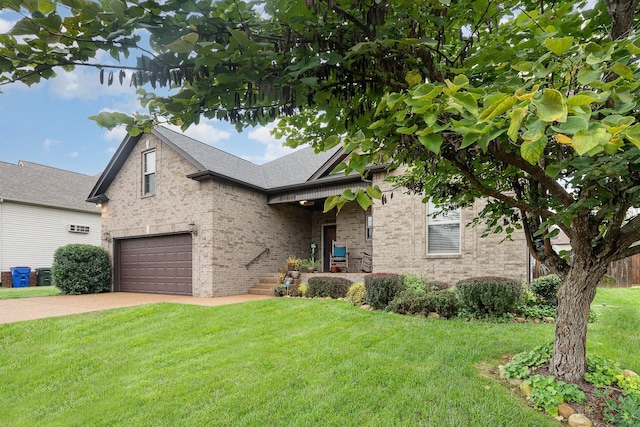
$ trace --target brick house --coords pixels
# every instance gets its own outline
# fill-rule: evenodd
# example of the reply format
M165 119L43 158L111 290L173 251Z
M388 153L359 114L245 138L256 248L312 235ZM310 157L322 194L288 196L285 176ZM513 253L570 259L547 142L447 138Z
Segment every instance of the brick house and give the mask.
M348 273L359 273L362 252L373 254L373 272L411 272L450 282L473 275L499 275L524 278L527 272L526 246L522 237L499 244L500 237L480 239L478 230L463 225L473 217L474 211L464 211L434 220L427 218L427 205L421 203L421 197L404 195L398 190L388 204L377 204L365 211L355 204L346 206L339 212L322 213L325 197L341 193L346 187L354 190L377 184L387 192L392 191L384 181L387 173L383 168L370 170L370 180L357 175L329 174L344 157L341 148L318 154L308 147L263 165L256 165L168 129L159 127L148 133L124 139L87 199L102 204L103 245L114 259L114 291L173 293L207 297L246 293L262 277L273 276L289 255L307 258L312 242L316 243L324 272L328 271L328 256L333 239L347 242L350 260Z

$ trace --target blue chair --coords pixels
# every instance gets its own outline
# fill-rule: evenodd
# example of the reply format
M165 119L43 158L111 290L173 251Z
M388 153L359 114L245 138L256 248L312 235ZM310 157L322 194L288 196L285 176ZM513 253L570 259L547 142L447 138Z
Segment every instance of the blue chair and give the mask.
M348 255L347 246L346 242L337 241L333 240L332 243L332 248L330 256L330 271L334 271L336 267L341 270L348 271Z

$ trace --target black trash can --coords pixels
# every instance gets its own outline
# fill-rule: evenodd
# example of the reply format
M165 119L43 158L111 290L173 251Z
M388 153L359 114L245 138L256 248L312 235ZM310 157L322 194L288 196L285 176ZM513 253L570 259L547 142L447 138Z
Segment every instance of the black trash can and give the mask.
M36 270L37 286L52 286L51 270L50 268L37 268Z
M14 267L10 268L12 280L13 287L29 287L29 280L31 271L31 267Z

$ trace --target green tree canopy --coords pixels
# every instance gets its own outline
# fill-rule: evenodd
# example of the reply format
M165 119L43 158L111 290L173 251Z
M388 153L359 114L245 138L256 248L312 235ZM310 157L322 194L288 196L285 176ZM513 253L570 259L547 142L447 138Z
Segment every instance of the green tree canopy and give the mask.
M350 160L341 169L363 173L372 162L407 167L405 174L395 179L398 184L446 208L468 206L480 197L489 201L476 220L487 225L487 233L524 232L531 254L564 279L558 291L558 313L552 372L567 381L580 381L585 370L586 329L589 306L609 263L640 252L640 218L634 209L640 208L639 40L638 0L607 0L603 2L542 1L368 0L162 1L116 0L0 0L0 7L23 15L9 34L0 35L0 85L19 80L29 85L53 76L57 67L93 66L100 68L104 84L134 84L149 114L131 117L118 113L96 115L99 125L110 127L123 122L134 135L163 120L186 127L205 117L231 121L239 128L279 120L278 132L292 145L310 142L320 151L343 143ZM550 239L559 229L568 235L573 248L571 258L553 252ZM113 68L98 64L94 58L102 50L121 61L134 54L135 64ZM327 200L327 209L355 199L366 206L366 194L345 194Z

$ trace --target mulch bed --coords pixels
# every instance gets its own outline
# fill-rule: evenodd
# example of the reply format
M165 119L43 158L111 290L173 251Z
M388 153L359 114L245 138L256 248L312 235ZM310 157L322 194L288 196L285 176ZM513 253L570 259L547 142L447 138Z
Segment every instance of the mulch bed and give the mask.
M585 394L585 401L581 404L574 402L568 403L576 412L585 416L592 422L594 427L617 427L613 424L607 423L602 419L601 412L601 399L596 394L597 389L593 384L583 381L577 385ZM496 366L483 370L485 374L493 379L507 384L511 388L512 392L517 392L522 395L519 389L508 383L508 381L500 377L499 370ZM550 371L547 365L543 365L532 372L532 375L537 374L547 376L551 375ZM508 355L503 358L505 364L511 359L512 355ZM614 394L619 394L620 390L613 388ZM563 420L563 424L567 424L567 420ZM527 401L528 404L533 407L528 400Z

